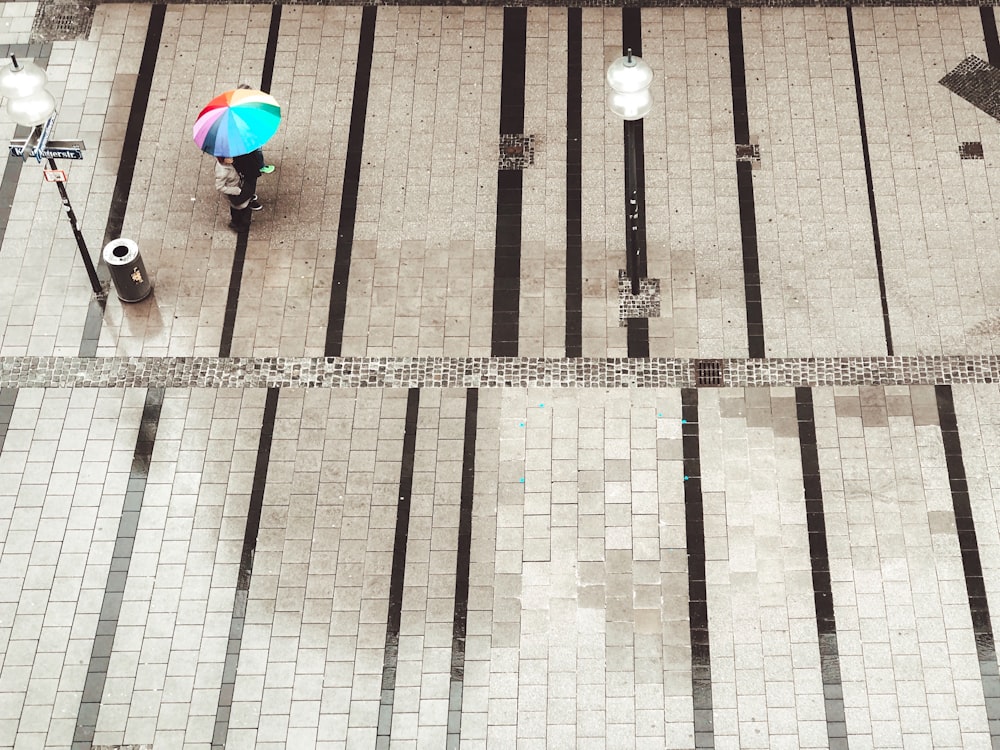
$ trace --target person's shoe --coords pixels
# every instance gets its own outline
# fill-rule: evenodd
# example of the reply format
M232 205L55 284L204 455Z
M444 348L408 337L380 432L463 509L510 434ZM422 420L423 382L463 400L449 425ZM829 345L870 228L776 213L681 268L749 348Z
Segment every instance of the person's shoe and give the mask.
M259 170L261 174L272 174L275 170L275 165L264 165Z
M262 210L263 206L259 201L254 198L248 203L248 208L253 211L257 211Z

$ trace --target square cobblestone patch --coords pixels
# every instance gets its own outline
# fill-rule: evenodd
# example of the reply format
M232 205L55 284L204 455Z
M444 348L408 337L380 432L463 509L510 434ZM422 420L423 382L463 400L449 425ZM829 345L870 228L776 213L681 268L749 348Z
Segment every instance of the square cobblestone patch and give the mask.
M522 170L534 164L535 148L535 136L531 134L501 134L499 145L499 170Z
M749 162L759 164L761 156L759 144L736 144L736 160Z
M627 326L627 318L648 318L660 316L660 279L640 278L639 294L633 295L631 291L631 283L627 271L619 270L618 282L619 300L619 327Z
M984 152L982 142L961 142L959 149L960 159L984 160Z

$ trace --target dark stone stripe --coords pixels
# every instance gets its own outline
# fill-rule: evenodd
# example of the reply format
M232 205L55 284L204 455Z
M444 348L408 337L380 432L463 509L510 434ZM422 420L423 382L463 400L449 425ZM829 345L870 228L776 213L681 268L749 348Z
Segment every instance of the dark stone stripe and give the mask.
M459 750L460 746L466 648L467 625L475 469L476 434L478 419L478 389L470 388L467 393L461 491L461 496L456 567L456 577L448 719L447 750Z
M0 388L0 453L2 451L6 436L12 419L13 411L18 391L18 388Z
M231 357L231 350L238 308L239 299L248 243L248 231L240 231L236 238L236 244L227 294L220 344L219 357L226 358Z
M282 4L274 4L272 8L267 42L266 46L261 78L261 90L269 93L272 87L274 70L282 10Z
M708 622L704 514L701 484L697 389L685 388L681 390L682 408L682 437L684 480L684 492L689 588L689 621L690 629L695 748L715 748L712 683Z
M827 540L812 393L809 387L797 387L795 393L806 515L821 667L829 744L830 750L848 750L845 712Z
M1000 38L998 38L998 32L996 23L994 9L990 6L981 6L980 11L988 60L989 64L996 68L1000 68Z
M350 124L338 228L325 346L325 356L340 356L342 351L352 250L354 238L363 150L364 133L367 110L376 24L376 7L368 4L362 11L351 119Z
M522 205L523 173L519 170L498 170L498 184L491 353L495 356L518 356L521 257ZM524 117L526 35L527 10L523 8L504 8L500 119L500 135L523 135Z
M846 8L859 119L859 123L866 177L873 236L875 257L879 286L887 354L893 356L893 347L886 289L886 285L877 215L873 178L864 111L863 98L852 10Z
M251 580L255 552L260 524L280 389L270 388L266 396L244 536L223 674L213 733L212 748L225 748L228 731Z
M101 251L111 240L120 239L132 184L136 162L165 16L166 4L159 3L152 6L142 55L135 84L133 98L125 133L103 241L98 253L96 268L100 283L106 287L110 282L110 276ZM107 301L106 295L95 295L89 305L79 352L81 357L96 357Z
M147 391L134 451L131 467L96 634L86 676L72 744L73 750L90 750L94 738L121 608L155 441L165 389L151 388Z
M638 248L638 275L644 279L648 274L645 215L644 170L644 133L642 121L624 121L625 203L623 210L628 214L629 189L630 179L634 179L638 204L637 236ZM641 57L642 49L641 9L637 7L624 7L622 11L623 43L622 55L631 47L633 55ZM650 356L649 345L649 321L645 318L627 318L627 353L630 358L646 358ZM634 146L634 165L628 151L628 143L631 136ZM626 240L626 253L629 245Z
M395 534L390 582L386 635L376 742L376 750L387 750L390 746L390 736L392 720L404 586L406 556L414 465L417 422L420 390L412 387L408 393L400 476Z
M580 8L569 8L568 13L567 72L567 165L566 242L567 246L566 277L566 321L565 344L567 357L582 357L582 114L582 12Z
M220 357L230 357L238 309L239 299L248 243L248 231L240 231L236 237L236 245L227 295L220 344ZM270 92L276 55L281 16L282 5L273 5L272 10L261 80L261 91Z
M748 353L751 358L761 358L765 356L765 349L761 285L756 228L755 204L751 163L739 160L736 164L741 232L748 335ZM735 141L737 145L750 143L741 12L740 8L729 8L727 12Z
M992 748L1000 748L1000 679L995 644L969 492L951 386L938 384L935 388L939 419L955 517L957 533L967 591L990 732Z

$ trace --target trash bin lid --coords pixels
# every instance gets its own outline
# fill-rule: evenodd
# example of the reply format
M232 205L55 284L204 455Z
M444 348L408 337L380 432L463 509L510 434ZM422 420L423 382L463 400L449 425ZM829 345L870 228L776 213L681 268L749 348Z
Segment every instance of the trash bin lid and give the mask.
M106 263L111 266L124 266L133 263L139 254L138 247L133 240L125 238L119 238L108 243L103 250L103 257Z

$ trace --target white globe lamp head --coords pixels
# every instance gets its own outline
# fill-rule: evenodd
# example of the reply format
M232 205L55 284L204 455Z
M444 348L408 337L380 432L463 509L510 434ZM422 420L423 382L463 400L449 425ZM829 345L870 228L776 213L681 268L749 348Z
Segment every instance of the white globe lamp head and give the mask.
M653 73L649 66L629 49L626 55L614 60L607 69L606 79L612 90L608 97L608 105L612 112L624 120L640 120L651 111L653 102L649 87L653 79Z
M52 115L56 108L55 98L45 88L47 77L43 69L30 62L19 63L12 54L10 66L0 69L0 96L7 98L6 110L15 123L30 127L43 124Z

